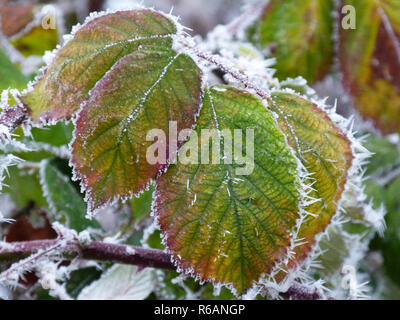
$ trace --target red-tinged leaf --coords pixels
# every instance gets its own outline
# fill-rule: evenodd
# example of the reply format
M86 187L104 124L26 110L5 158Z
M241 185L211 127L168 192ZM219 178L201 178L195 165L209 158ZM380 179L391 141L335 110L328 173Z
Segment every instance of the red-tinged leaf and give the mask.
M35 85L33 90L21 97L22 102L31 109L31 117L34 122L49 122L64 119L70 119L79 108L89 97L89 93L100 80L116 65L125 57L138 51L141 47L168 48L172 47L172 37L178 32L175 23L162 14L151 10L131 10L108 14L92 19L76 31L71 40L57 52L53 60Z
M246 142L240 152L246 155L246 165L253 163L255 169L247 174L240 175L237 169L243 166L234 161L227 164L221 154L214 164L206 164L197 154L197 164L185 164L180 159L177 165L171 165L165 174L158 178L154 208L162 231L166 238L166 243L179 267L187 271L191 271L203 280L232 284L240 296L263 274L267 274L273 269L275 264L285 257L291 241L291 234L299 217L298 207L300 199L296 160L286 142L284 136L277 127L273 114L264 107L260 100L246 92L229 87L214 87L206 91L196 129L188 143L182 147L179 157L186 154L185 148L193 142L198 145L199 154L211 148L201 136L204 129L214 129L222 132L228 130L233 138L235 129L242 129ZM254 129L254 141L248 141L247 129ZM254 142L254 155L247 153L247 147ZM222 154L227 142L224 135L224 146L220 145ZM232 145L237 146L238 142L234 140Z
M178 133L183 129L192 127L201 102L201 72L191 58L183 54L177 54L172 48L143 44L141 49L124 57L100 80L92 91L91 97L84 105L76 123L75 137L72 146L72 161L78 178L82 179L82 184L87 192L90 212L109 202L119 198L126 198L139 192L166 167L171 157L164 163L150 164L146 158L147 149L155 142L146 141L146 134L153 129L161 129L166 135L166 150L170 150L169 121L176 121Z
M278 121L280 128L287 137L287 141L295 151L297 156L311 176L307 183L313 183L309 193L309 197L319 200L304 208L309 214L302 225L298 237L307 243L294 249L295 257L291 262L289 268L301 263L307 256L315 243L315 236L327 228L338 208L338 203L342 196L347 178L353 159L353 155L350 141L344 132L333 123L326 112L313 103L296 95L284 92L274 92L271 97L274 102L273 109L278 115Z

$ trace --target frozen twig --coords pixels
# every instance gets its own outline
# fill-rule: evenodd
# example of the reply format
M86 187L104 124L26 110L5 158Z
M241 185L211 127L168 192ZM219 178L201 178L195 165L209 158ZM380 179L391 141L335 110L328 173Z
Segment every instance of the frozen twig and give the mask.
M112 261L118 263L137 265L144 267L151 267L169 269L176 269L170 260L170 255L160 250L148 249L139 247L92 241L86 246L79 245L78 241L74 244L69 244L63 251L64 256L69 259L78 256L83 259L102 261ZM4 243L4 248L0 245L0 263L8 263L25 257L38 252L52 247L58 243L57 239L52 240L40 240L25 242Z

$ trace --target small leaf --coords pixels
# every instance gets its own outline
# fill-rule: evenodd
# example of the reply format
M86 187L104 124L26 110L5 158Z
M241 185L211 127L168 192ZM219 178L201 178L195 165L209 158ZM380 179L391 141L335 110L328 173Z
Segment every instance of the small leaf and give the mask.
M81 39L89 30L103 40L102 47L110 36L121 38L118 45L110 45L100 53L88 45L91 66L101 63L93 72L99 72L95 78L101 77L91 92L91 97L83 106L76 124L75 138L72 144L72 163L75 169L76 178L82 179L82 184L86 191L90 213L107 203L120 198L125 199L142 191L167 165L174 156L173 152L169 152L164 162L160 161L154 164L149 163L146 158L148 148L155 142L146 141L146 134L153 129L161 130L166 134L165 144L166 150L173 150L173 146L170 142L170 121L176 121L177 132L193 126L196 115L200 107L202 86L200 69L188 55L176 53L171 47L171 33L175 33L175 26L161 15L148 10L118 13L96 19L78 32L68 47L81 45ZM77 103L76 96L69 91L59 95ZM111 59L113 66L105 76L98 71L106 65L108 69ZM136 41L137 37L144 37L145 40ZM78 73L74 70L73 75Z
M206 91L196 130L199 138L203 129L218 129L220 133L226 128L232 135L234 129L254 129L254 157L247 153L246 164L254 162L254 171L248 175L238 175L236 169L243 167L237 163L225 164L221 156L220 164L183 164L171 165L166 173L158 179L154 209L168 246L172 253L177 264L186 271L191 270L202 279L233 284L239 296L264 274L270 272L276 262L284 257L290 242L290 234L298 218L299 186L297 178L297 163L286 143L283 135L277 128L272 113L267 110L260 101L249 93L229 87L216 87ZM198 150L209 149L208 143L203 140Z
M59 219L63 217L66 219L66 225L75 230L80 232L90 227L95 228L100 228L100 225L94 220L89 220L85 218L86 212L86 205L82 197L73 185L68 175L67 175L61 171L55 160L51 161L44 160L41 166L40 175L43 192L50 208Z
M337 210L337 205L342 196L347 177L348 171L352 164L353 156L350 142L343 131L336 126L330 119L327 113L314 104L296 95L283 92L272 93L274 104L272 110L278 114L278 124L287 137L287 141L296 152L297 156L311 175L312 189L308 196L318 200L304 209L316 217L308 216L300 229L299 238L308 241L306 245L295 248L296 258L292 263L297 263L307 257L308 253L315 241L315 235L325 230Z
M149 268L139 271L137 266L122 265L116 264L106 271L101 278L82 290L78 297L78 300L142 300L148 297L151 292L155 289L156 283L156 276L153 270Z
M277 68L277 77L282 80L289 77L293 78L298 76L302 76L311 83L321 79L329 72L333 61L334 53L334 47L332 38L333 30L333 21L331 13L333 10L333 1L327 0L310 0L306 1L290 0L270 0L266 6L262 17L255 29L253 40L261 45L263 49L277 59L276 70Z
M356 0L344 0L341 4L354 6L357 14L357 26L356 30L340 28L339 55L343 77L344 86L349 90L354 98L355 105L364 117L373 121L376 126L384 133L400 132L400 4L398 0L379 1L371 0L360 1Z

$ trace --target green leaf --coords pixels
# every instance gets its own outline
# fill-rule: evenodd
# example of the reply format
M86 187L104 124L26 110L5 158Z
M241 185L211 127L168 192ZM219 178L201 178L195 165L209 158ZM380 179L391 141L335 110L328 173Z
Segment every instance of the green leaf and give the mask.
M41 207L47 207L47 203L42 194L41 186L39 181L38 170L33 170L30 168L19 168L15 166L7 168L9 173L5 178L2 193L9 193L13 201L19 209L25 208L31 201L35 203Z
M366 140L365 145L368 146L368 150L372 153L372 156L370 157L368 166L366 171L366 175L386 173L390 171L396 166L400 165L400 151L398 147L394 144L393 144L385 138L382 138L377 136L371 135Z
M10 88L14 88L21 89L25 87L28 80L21 72L18 67L13 64L8 57L4 52L0 50L0 92L6 89Z
M167 150L173 150L173 146L170 142L170 121L176 121L177 132L193 126L196 115L200 107L202 86L201 71L189 56L175 52L172 48L172 35L176 33L175 25L160 14L147 10L141 10L110 14L94 20L76 33L75 37L65 48L66 52L78 50L86 52L87 58L80 59L77 66L73 63L63 67L59 79L62 83L70 66L74 65L75 70L70 70L68 81L74 78L74 83L82 84L80 94L73 94L74 90L60 93L54 99L66 99L74 102L74 109L84 96L83 93L97 82L91 93L90 99L83 105L76 123L75 138L72 144L72 163L75 169L75 177L82 180L82 185L86 191L90 213L107 203L120 198L125 199L143 190L167 165L174 156L174 152L169 152L165 162L149 163L146 158L147 150L154 142L146 141L146 134L153 129L160 129L166 134L165 145ZM90 69L81 78L76 69L84 66L89 58ZM62 49L58 56L62 61L65 54ZM61 64L56 58L55 66ZM55 79L51 78L46 81L51 83ZM110 71L104 75L105 68ZM91 74L91 79L85 77ZM80 77L78 82L74 77ZM57 89L64 90L57 85ZM46 98L52 96L51 92Z
M42 128L32 128L31 130L32 136L32 140L36 142L40 142L48 144L57 147L68 145L72 139L73 125L72 123L59 122L54 125L50 126L45 126Z
M54 160L52 161L44 160L41 165L40 175L43 192L50 208L58 219L66 219L66 225L75 230L80 232L90 227L96 228L100 228L100 225L94 220L89 220L85 217L86 213L86 205L82 197L70 180L69 176L64 173L60 170L58 162Z
M270 0L265 8L263 15L255 28L255 32L252 37L255 42L277 59L276 70L277 68L277 77L282 80L288 77L294 78L298 76L302 76L311 83L321 79L329 72L333 61L334 53L334 47L332 38L333 30L333 20L331 14L334 8L332 0L311 0L307 1L289 0Z
M175 23L163 15L151 10L134 10L118 12L101 16L91 20L78 30L67 44L60 49L40 80L36 83L33 90L22 97L22 101L32 110L31 114L33 122L50 121L64 119L70 119L82 103L88 100L90 92L93 88L97 95L103 95L105 99L110 92L105 92L102 88L114 91L109 100L132 106L132 100L143 96L151 87L150 81L158 78L162 71L176 54L171 48L172 44L172 37L177 34ZM186 76L188 91L198 87L199 72L187 57L180 55L170 66L173 70L183 68L184 71L177 71L174 73ZM121 73L134 73L125 79L120 75L112 88L109 81L116 78ZM186 111L190 110L193 105L187 104ZM178 93L183 93L183 89L179 87ZM189 103L183 99L182 104Z
M60 121L56 124L51 126L45 126L42 128L31 128L31 136L25 136L21 127L14 131L15 139L21 142L21 146L14 144L9 144L0 146L0 153L12 154L21 159L32 162L39 162L44 159L57 157L66 158L69 154L67 146L72 139L73 123L65 123Z
M278 114L278 121L280 128L285 134L288 142L293 149L304 166L311 175L312 189L309 194L310 198L319 199L304 209L313 215L307 217L300 229L298 237L307 241L306 245L295 248L296 259L291 262L295 263L306 258L312 246L315 242L315 235L325 230L337 210L337 203L341 198L347 178L348 171L352 164L353 156L351 149L351 143L344 132L333 123L327 113L314 104L296 95L283 92L276 92L271 95L274 102L272 109Z
M340 28L339 54L344 85L351 93L354 98L355 105L364 117L373 121L376 126L384 133L400 132L400 80L399 76L400 70L400 0L381 1L369 0L344 0L341 4L354 6L357 14L357 25L355 30Z
M232 134L234 129L254 129L254 158L250 153L245 157L246 165L254 162L254 171L248 175L239 175L236 169L244 167L236 162L232 164L225 164L220 153L220 164L184 164L180 160L177 165L171 165L166 173L158 179L154 208L169 249L172 253L177 264L186 271L191 270L203 280L212 280L216 282L233 284L239 295L252 286L253 282L258 280L263 273L269 273L277 261L285 257L291 238L290 234L298 219L299 187L297 176L297 163L286 143L283 135L277 128L272 113L265 109L261 101L249 93L229 87L216 87L206 90L201 111L195 130L199 138L203 129L217 129L220 133L226 130ZM186 153L185 146L193 141L199 142L192 132L192 138L180 151L179 157ZM202 140L199 149L203 151L210 148L207 141ZM246 130L243 139L249 135Z
M150 185L149 190L145 190L141 196L137 198L138 197L134 197L131 202L132 210L132 217L135 222L138 222L143 219L150 216L153 199L153 194L155 190L155 185Z

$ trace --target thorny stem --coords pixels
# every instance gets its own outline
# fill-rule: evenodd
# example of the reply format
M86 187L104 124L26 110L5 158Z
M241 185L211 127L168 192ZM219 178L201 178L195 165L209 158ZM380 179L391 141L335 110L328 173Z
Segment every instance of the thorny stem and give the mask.
M71 259L74 257L79 257L83 259L126 264L137 265L143 268L150 267L172 270L176 269L171 260L171 256L167 253L161 250L151 249L133 246L92 241L86 246L81 245L77 242L68 244L62 251L66 259ZM45 254L50 250L57 249L60 242L59 238L51 240L37 240L33 241L5 243L4 248L0 250L0 263L10 263L16 259L20 259L39 252ZM311 290L306 287L299 284L295 284L289 288L287 292L283 294L286 297L295 300L301 299L304 300L314 300L331 299L316 291ZM7 270L2 274L0 274L0 279L9 271Z

